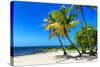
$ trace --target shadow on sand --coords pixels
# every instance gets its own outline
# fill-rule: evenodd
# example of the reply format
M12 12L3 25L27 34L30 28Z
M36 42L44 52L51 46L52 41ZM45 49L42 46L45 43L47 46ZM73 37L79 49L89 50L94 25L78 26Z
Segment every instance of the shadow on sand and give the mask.
M82 54L82 56L77 55L77 56L65 55L57 55L56 54L55 59L59 59L59 61L56 62L58 62L67 61L65 60L73 59L77 61L78 60L85 60L90 61L98 58L96 57L98 56L91 56L88 54ZM60 59L61 59L62 60L60 60Z

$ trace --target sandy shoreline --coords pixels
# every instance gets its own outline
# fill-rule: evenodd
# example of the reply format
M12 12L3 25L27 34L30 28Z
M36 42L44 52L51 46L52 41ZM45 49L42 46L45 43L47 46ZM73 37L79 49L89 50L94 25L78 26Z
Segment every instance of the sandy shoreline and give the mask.
M90 56L86 54L82 54L84 55L80 58L81 57L73 58L79 54L75 51L73 53L72 51L68 51L68 54L72 56L63 56L63 52L60 50L58 51L54 52L56 51L51 51L43 53L34 54L28 55L18 56L14 57L14 66L30 65L44 64L48 64L61 63L74 63L79 62L77 63L84 62L90 62L97 61L96 57L94 56Z

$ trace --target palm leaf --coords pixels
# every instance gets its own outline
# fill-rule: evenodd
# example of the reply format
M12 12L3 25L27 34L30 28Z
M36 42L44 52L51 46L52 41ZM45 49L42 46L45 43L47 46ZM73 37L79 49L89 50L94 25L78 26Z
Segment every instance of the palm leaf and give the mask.
M77 12L75 13L73 13L67 16L68 17L66 18L71 20L77 17Z
M49 39L50 41L53 36L51 33L49 36Z
M55 30L49 34L49 39L50 41L52 37L57 35L59 33L57 32L59 31Z
M79 5L74 5L74 7L79 13L81 9L81 6Z
M68 26L68 28L72 28L76 26L76 24L80 22L79 20L73 20L75 21L71 21Z
M49 24L44 28L47 30L49 30L53 28L56 29L61 28L61 25L60 24L56 22L56 23Z
M63 17L66 17L67 8L63 5L62 4L60 11L62 13Z
M50 13L55 22L59 22L57 21L61 22L63 20L63 16L61 12L59 11L53 11Z
M71 12L73 10L74 6L72 5L71 7L67 9L67 12Z

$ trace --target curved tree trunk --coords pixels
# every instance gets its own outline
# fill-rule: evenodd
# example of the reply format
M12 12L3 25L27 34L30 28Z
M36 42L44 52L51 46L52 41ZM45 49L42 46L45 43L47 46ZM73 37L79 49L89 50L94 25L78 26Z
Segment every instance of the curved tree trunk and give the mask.
M88 32L87 26L84 14L82 5L81 7L81 11L82 17L84 21L84 25L86 29L87 40L88 40L89 45L90 49L89 47L90 53L93 52L91 48L91 44L92 46L90 39Z
M82 53L86 53L86 45L84 43L83 48L83 49Z
M97 57L97 51L98 49L96 45L96 48L95 53Z
M71 40L67 34L66 33L67 38L70 42L73 46L74 45L80 56L81 56L81 52L79 50Z
M65 48L59 36L58 35L58 39L63 49L64 53L64 55L67 55L67 51L66 53Z

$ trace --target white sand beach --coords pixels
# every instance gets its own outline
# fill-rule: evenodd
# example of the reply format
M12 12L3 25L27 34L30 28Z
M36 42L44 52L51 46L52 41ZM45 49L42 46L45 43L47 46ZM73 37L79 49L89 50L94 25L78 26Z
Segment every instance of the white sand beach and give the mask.
M94 56L90 56L87 54L83 54L82 57L76 57L78 58L74 57L78 55L78 54L75 50L74 52L72 51L68 51L69 56L63 56L63 51L59 50L60 51L51 51L43 53L33 54L29 55L19 56L14 57L14 66L28 65L32 65L43 64L51 64L58 63L56 64L63 63L67 63L65 64L70 63L74 63L79 62L77 63L84 62L92 62L97 61L97 58Z

